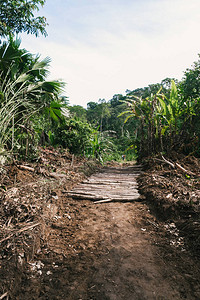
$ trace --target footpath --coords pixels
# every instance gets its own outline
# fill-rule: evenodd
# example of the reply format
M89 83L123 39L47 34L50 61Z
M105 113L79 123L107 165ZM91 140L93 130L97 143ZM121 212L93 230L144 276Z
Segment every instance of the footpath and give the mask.
M18 233L19 238L14 240L17 253L16 257L3 253L11 258L1 265L0 275L2 291L0 296L6 294L3 298L21 300L35 299L86 300L116 300L191 299L200 299L199 264L185 248L184 239L172 221L165 221L158 220L148 204L148 200L141 196L138 191L138 177L141 173L141 168L133 165L124 167L119 165L115 167L105 168L87 178L79 178L76 185L72 185L75 174L71 171L65 179L61 182L54 179L48 182L40 181L34 184L30 183L28 191L28 185L12 189L12 196L16 199L22 196L27 198L28 192L30 197L38 195L38 203L43 203L43 211L40 207L40 217L30 221L36 225ZM2 243L9 253L9 247L13 247L13 238L10 237ZM34 248L28 244L28 239L34 242ZM8 274L3 271L10 270L8 283ZM9 285L10 291L6 290Z

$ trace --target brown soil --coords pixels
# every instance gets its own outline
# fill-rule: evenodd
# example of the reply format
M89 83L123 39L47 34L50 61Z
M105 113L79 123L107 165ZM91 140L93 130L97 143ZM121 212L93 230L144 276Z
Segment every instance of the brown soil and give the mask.
M145 195L147 200L148 205L153 213L154 213L159 220L174 221L184 239L185 247L196 257L200 258L200 160L194 157L179 155L176 153L171 153L171 161L180 163L188 172L196 175L192 176L182 172L178 168L172 169L168 164L159 163L154 160L148 160L145 171L139 179L139 185L141 194Z
M40 175L29 171L21 170L15 166L5 168L1 170L0 236L0 299L53 299L92 300L175 299L200 299L200 287L198 255L193 253L188 244L188 238L184 236L178 227L176 221L181 216L176 209L169 213L169 217L161 218L164 214L157 208L163 205L152 205L153 197L150 191L145 190L148 184L153 188L147 180L155 170L151 169L140 176L140 188L142 192L151 195L151 199L123 202L112 202L96 204L88 200L77 200L67 197L66 193L87 177L79 170L83 169L86 173L95 171L95 166L83 161L75 159L72 166L72 157L68 154L63 154L46 149L41 154L40 165ZM48 173L53 171L60 175L53 178L49 177ZM122 173L127 169L129 165L123 164ZM162 190L167 196L172 190ZM197 216L197 203L193 210ZM114 172L116 166L112 166L112 172ZM158 197L161 189L157 188ZM105 173L101 169L101 176ZM117 171L119 176L119 165Z

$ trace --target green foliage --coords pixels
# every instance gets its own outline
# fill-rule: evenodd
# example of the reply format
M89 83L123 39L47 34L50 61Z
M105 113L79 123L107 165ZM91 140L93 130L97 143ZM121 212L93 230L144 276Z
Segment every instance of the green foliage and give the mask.
M87 105L87 120L92 124L97 127L98 126L100 126L100 129L101 131L106 130L106 125L110 116L110 110L107 103L106 103L104 99L99 99L98 103L93 102L89 102Z
M59 104L58 100L56 101L52 101L46 108L45 106L44 112L46 116L50 118L54 121L56 122L64 120L63 119L63 117L62 110L61 110L64 106L64 104L60 102Z
M194 62L194 63L191 68L186 69L185 73L184 71L184 76L182 82L181 82L179 87L183 96L186 101L189 99L196 99L200 97L200 87L199 83L200 77L200 53L198 61Z
M0 149L6 149L13 152L19 151L19 146L24 143L18 143L18 140L22 141L23 137L26 139L24 134L19 129L23 127L26 128L26 131L31 131L31 124L29 121L34 114L42 114L48 107L52 114L52 104L53 102L55 112L55 105L57 105L57 118L58 116L58 104L55 103L58 101L58 96L62 89L63 83L56 81L45 81L45 78L48 72L49 60L48 58L40 61L38 57L35 58L29 54L23 49L19 49L20 44L19 40L14 41L12 40L9 42L4 42L0 48L0 75L1 73L0 82L0 129L1 133L0 140Z
M192 151L200 155L200 97L199 93L200 61L196 62L192 68L186 71L182 82L178 82L174 79L166 78L159 84L152 84L145 88L128 91L126 96L117 93L108 103L103 98L96 102L89 102L86 109L78 105L70 107L65 96L60 97L64 84L58 81L46 81L51 58L41 60L39 56L33 56L24 49L20 49L20 40L11 38L8 42L3 42L0 46L0 152L2 158L6 151L19 158L29 157L34 158L37 153L37 145L47 145L60 146L69 149L71 153L95 158L102 162L106 160L122 160L122 154L126 156L126 160L134 160L137 156L141 157L176 150L188 153ZM45 2L43 1L29 1L29 4L34 2L36 6ZM20 1L12 1L12 3L19 3ZM20 30L24 31L23 25ZM19 30L15 28L13 32ZM22 0L21 4L26 2Z
M55 131L55 139L54 144L56 145L60 145L65 148L69 149L71 153L77 154L81 154L83 155L85 151L86 151L90 144L90 138L93 131L92 127L87 123L73 118L70 118L64 122L59 125Z
M133 130L136 120L131 120L130 122L124 123L126 117L122 118L118 118L118 115L123 112L126 107L126 103L122 102L126 97L119 94L113 96L111 100L107 102L101 99L97 102L89 102L87 106L87 118L90 123L95 127L98 133L93 137L93 151L91 150L92 155L97 157L101 157L101 160L121 160L122 155L131 144L134 136L137 135L137 129ZM133 148L129 152L134 153Z
M113 160L117 160L119 157L117 150L117 147L113 139L110 135L114 133L113 132L107 131L102 132L97 130L94 130L90 138L90 143L85 154L86 154L87 157L97 158L102 164L104 161Z
M176 84L178 84L178 82L176 79L172 78L166 78L162 80L161 83L151 84L146 87L142 88L139 88L132 91L128 90L127 91L126 90L128 98L130 96L142 97L144 99L151 96L153 94L155 94L161 89L163 93L164 93L166 97L169 97L170 93L172 79L175 83Z
M87 112L86 109L79 105L74 105L69 107L70 112L74 118L76 118L86 122L87 120L87 115L86 117Z
M41 16L35 17L34 12L39 10L39 5L43 6L46 0L32 0L28 1L24 0L0 0L0 36L3 37L16 34L23 32L29 33L38 36L40 33L46 36L47 34L45 28L47 24L45 17Z
M138 137L134 141L134 145L137 146L139 157L149 156L163 151L168 152L172 150L183 151L184 144L192 143L192 138L194 141L194 136L198 136L198 142L199 140L199 131L196 126L194 132L194 121L197 115L198 116L198 122L196 118L196 121L199 125L199 99L191 100L191 98L185 100L185 95L183 92L183 83L176 85L174 80L171 81L170 91L165 92L164 94L162 85L156 93L144 98L141 96L136 96L129 92L125 101L127 104L127 108L119 116L127 115L125 122L132 118L138 120L138 130L139 132ZM193 150L195 148L190 146L186 152ZM199 151L197 147L195 151Z

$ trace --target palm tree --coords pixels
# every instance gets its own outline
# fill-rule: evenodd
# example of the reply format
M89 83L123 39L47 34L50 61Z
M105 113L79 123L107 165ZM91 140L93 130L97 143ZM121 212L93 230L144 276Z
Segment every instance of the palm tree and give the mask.
M34 113L43 114L46 109L51 106L51 103L59 102L59 95L61 92L64 85L62 82L56 81L46 81L50 59L46 58L40 61L39 56L34 57L24 49L20 49L20 40L11 40L8 42L4 42L0 48L0 130L1 134L0 139L0 149L7 149L12 150L14 146L14 136L15 132L19 127L19 125L25 124Z

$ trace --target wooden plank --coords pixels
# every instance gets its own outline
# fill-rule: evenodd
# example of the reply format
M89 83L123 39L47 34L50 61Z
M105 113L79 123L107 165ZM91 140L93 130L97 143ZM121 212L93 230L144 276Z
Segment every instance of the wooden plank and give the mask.
M129 196L133 195L138 194L138 190L134 189L131 190L128 190L124 192L123 191L115 190L105 190L101 192L102 191L96 190L88 190L90 191L82 190L74 190L68 193L68 195L73 195L77 194L86 195L97 195L99 194L108 196L106 195L122 196L120 195Z
M138 186L136 179L139 174L140 174L140 170L134 168L124 169L117 169L113 168L112 170L110 169L92 176L87 180L85 180L71 191L65 193L70 197L81 200L91 200L95 203L104 203L114 201L134 201L139 199L140 195L137 188Z
M93 201L97 200L112 199L112 201L130 201L138 199L140 196L140 194L139 193L131 195L115 195L109 194L103 195L87 194L83 194L73 193L75 194L70 194L69 196L75 199L86 200L93 200Z
M140 173L136 173L134 174L130 174L116 175L117 174L113 175L115 174L111 175L109 174L105 174L94 176L94 175L90 177L93 178L106 178L104 177L109 178L125 178L123 179L132 178L136 178L139 174L140 176Z
M100 196L90 195L83 195L79 194L79 195L77 194L72 195L70 196L74 199L85 200L93 200L91 201L100 200L107 199L109 198L104 196L98 195Z
M121 202L132 201L139 200L140 198L139 196L132 198L129 199L125 198L110 198L108 199L95 201L94 204L97 204L109 202Z
M112 184L127 184L125 185L129 184L132 185L130 184L134 184L135 180L131 181L121 180L110 180L105 179L101 180L91 180L85 181L82 183L87 184L109 184L107 183Z
M94 204L96 204L108 202L112 202L114 200L112 199L107 199L103 200L95 201Z

